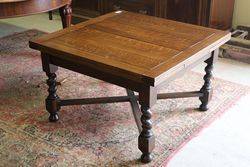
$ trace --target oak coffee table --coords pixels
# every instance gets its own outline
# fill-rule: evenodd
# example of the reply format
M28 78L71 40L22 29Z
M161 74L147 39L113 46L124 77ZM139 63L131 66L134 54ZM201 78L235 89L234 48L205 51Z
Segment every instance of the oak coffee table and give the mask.
M48 77L47 83L49 87L49 94L46 100L46 108L50 114L49 120L53 122L59 120L58 112L62 106L73 105L104 103L125 102L129 101L133 109L133 113L140 133L138 140L138 146L142 153L141 161L148 164L152 159L152 152L155 146L155 138L152 131L151 113L150 108L156 103L157 99L199 97L201 104L199 108L202 112L208 110L208 103L212 95L211 81L213 65L218 55L218 48L230 39L231 34L227 32L168 20L124 11L117 11L88 21L66 29L50 34L44 36L30 42L30 47L41 51L43 69ZM58 66L95 78L123 87L127 89L128 96L110 97L77 99L69 100L61 100L56 93L56 73ZM205 83L199 91L157 94L157 89L184 73L196 65L202 63L204 60L207 65L205 69L206 74L204 77ZM139 93L138 97L134 93L134 91Z

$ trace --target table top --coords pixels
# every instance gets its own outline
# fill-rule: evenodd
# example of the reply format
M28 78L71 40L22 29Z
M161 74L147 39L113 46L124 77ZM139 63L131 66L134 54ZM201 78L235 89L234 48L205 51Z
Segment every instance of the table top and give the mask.
M46 35L40 38L30 42L30 46L33 48L57 57L74 62L83 62L88 65L94 65L98 68L109 71L117 72L117 75L122 75L135 78L153 83L158 82L178 68L182 68L186 65L213 51L230 39L231 34L228 32L197 26L173 21L165 19L138 14L125 11L117 11L88 21L54 33Z
M24 16L28 15L41 13L57 9L66 5L71 4L71 0L0 0L0 19L4 19L7 18Z
M10 3L24 1L28 1L26 0L0 0L0 3Z

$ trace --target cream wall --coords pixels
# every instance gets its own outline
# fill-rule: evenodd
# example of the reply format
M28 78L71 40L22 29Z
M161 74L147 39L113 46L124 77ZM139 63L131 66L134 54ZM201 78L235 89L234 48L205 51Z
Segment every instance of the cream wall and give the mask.
M249 25L250 27L250 0L235 0L235 5L233 21L233 27L236 27L238 25Z

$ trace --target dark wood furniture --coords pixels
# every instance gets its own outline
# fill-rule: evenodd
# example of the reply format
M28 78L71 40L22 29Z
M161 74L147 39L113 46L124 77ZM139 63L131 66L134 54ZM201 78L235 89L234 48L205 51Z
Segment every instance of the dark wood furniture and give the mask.
M132 106L138 128L140 133L138 141L140 150L142 151L141 162L150 162L152 159L151 153L154 148L155 142L155 138L152 131L151 113L150 108L156 103L157 99L193 97L199 97L201 104L199 108L202 112L208 110L208 103L211 97L211 81L213 64L218 56L218 48L230 39L230 33L222 31L168 20L124 11L119 11L108 14L71 27L42 37L30 42L30 47L41 51L43 69L46 73L49 79L47 81L49 95L46 100L46 108L50 114L49 120L53 122L58 120L58 112L60 107L70 105L105 103L120 102L130 101ZM114 84L127 88L128 96L94 98L67 100L61 100L56 93L56 73L58 66L62 67ZM204 78L205 83L199 91L176 93L157 94L157 89L163 85L168 83L175 78L205 60L207 65L205 69L206 73ZM139 92L139 96L135 96L133 91ZM141 107L139 111L138 100Z
M129 11L137 12L154 16L170 19L178 21L200 25L208 27L220 29L225 30L230 29L232 25L232 19L234 7L234 0L83 0L73 0L73 21L77 22L104 14L112 11L121 9Z
M24 16L28 15L41 13L51 11L57 9L59 9L62 20L63 27L69 27L71 23L71 16L72 12L71 7L71 0L4 0L0 1L0 19L14 17Z

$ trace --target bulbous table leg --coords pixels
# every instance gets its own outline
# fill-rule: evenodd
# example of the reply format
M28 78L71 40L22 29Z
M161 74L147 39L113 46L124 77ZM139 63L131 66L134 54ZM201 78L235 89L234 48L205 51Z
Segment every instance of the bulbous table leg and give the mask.
M50 60L50 56L44 53L41 53L42 64L43 66L43 70L46 74L48 78L47 80L48 90L49 95L48 96L45 101L46 103L46 109L50 114L49 118L50 122L54 122L58 121L59 117L58 116L58 112L60 109L60 103L59 105L60 99L56 92L57 90L57 86L56 77L57 77L55 73L58 69L58 67L54 65L51 64Z
M63 28L65 28L70 27L72 18L72 10L71 5L67 5L65 6L60 8L59 10L62 22Z
M210 58L205 61L205 63L208 65L205 67L205 71L206 73L203 79L205 80L203 81L205 81L203 86L200 91L201 92L203 93L203 96L199 98L201 102L201 104L199 108L200 111L207 111L208 109L208 104L212 96L212 88L211 84L212 74L213 66L217 51L216 52L212 52L212 54Z
M139 101L141 105L141 110L142 114L141 118L142 130L139 136L138 141L138 147L142 153L141 160L141 162L146 163L148 163L152 161L152 152L155 147L155 138L152 131L152 122L151 120L152 114L150 110L150 106L151 107L156 103L157 97L156 89L151 87L150 88L146 88L141 92L139 92Z
M149 108L150 107L145 106L141 106L142 118L141 116L142 128L142 132L140 133L138 141L139 145L139 149L142 151L141 162L146 163L150 162L152 161L152 157L151 153L155 146L155 138L153 134L151 128L152 130L152 123L151 118L152 114Z
M50 114L49 118L50 122L55 122L59 120L58 112L60 108L60 106L58 104L60 99L58 95L56 93L57 90L56 75L55 73L46 73L49 79L47 81L47 85L49 86L48 90L49 94L47 98L46 99L46 108L47 110Z

